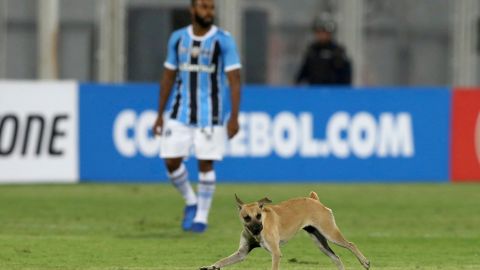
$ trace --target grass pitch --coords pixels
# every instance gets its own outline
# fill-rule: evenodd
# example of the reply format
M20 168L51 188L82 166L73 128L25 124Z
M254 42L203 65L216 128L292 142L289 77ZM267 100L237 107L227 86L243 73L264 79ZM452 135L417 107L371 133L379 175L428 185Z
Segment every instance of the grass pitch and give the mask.
M192 270L204 265L208 265L234 252L237 248L241 229L233 194L237 193L244 201L252 201L268 195L275 203L292 197L307 196L311 190L316 191L324 204L333 209L338 225L348 240L355 242L358 247L372 263L372 269L406 270L413 269L480 269L480 185L422 184L412 185L383 185L375 184L353 185L314 184L304 185L218 185L210 220L209 231L200 235L182 232L179 225L183 206L182 199L170 185L104 185L81 184L77 185L36 185L0 186L0 270L31 269L137 270L144 269ZM281 270L336 269L331 261L317 249L305 232L299 232L282 250ZM244 262L225 268L235 270L270 269L270 255L262 249L254 249ZM342 259L347 269L363 269L350 252L332 244L332 248Z

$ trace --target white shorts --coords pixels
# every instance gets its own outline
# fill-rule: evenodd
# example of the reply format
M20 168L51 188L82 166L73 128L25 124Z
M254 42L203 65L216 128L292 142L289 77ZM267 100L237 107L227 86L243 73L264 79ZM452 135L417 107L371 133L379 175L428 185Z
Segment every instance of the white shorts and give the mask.
M171 158L188 157L193 152L196 158L200 160L222 160L224 155L225 147L226 132L223 126L204 127L204 128L188 126L178 121L170 119L166 119L165 124L162 131L160 157L163 158Z

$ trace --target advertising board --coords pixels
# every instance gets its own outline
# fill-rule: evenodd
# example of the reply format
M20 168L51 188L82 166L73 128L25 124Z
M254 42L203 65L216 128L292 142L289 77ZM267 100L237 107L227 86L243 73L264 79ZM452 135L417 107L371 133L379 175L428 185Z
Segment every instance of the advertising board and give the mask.
M341 89L310 89L262 87L251 86L243 89L242 110L240 117L241 131L228 145L225 159L216 165L217 175L222 181L249 182L384 181L403 182L407 181L440 182L449 181L449 149L450 107L451 93L447 88ZM160 181L166 179L163 163L158 157L160 150L159 138L152 137L151 128L156 116L158 90L156 85L87 85L81 85L80 108L81 179L100 181ZM190 158L188 165L192 178L196 179L195 160Z
M0 183L63 182L78 182L78 104L77 99L78 87L75 82L25 82L5 81L0 83Z
M455 89L453 96L452 127L452 140L451 159L452 173L451 177L454 182L480 181L480 89L463 89Z

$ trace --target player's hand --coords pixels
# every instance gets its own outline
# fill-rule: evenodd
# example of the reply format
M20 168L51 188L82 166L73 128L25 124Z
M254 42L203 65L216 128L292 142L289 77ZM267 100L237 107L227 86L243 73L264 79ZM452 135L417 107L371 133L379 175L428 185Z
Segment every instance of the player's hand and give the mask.
M158 115L153 127L153 134L156 136L161 136L163 125L163 119L162 115Z
M239 126L238 119L236 118L230 118L227 124L227 131L228 139L230 139L234 137L238 132L239 130Z

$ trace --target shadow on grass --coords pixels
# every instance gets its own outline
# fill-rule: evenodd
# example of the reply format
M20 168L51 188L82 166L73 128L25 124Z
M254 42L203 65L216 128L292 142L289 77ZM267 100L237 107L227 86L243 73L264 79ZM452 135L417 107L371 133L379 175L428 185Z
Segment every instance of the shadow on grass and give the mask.
M297 260L296 258L292 258L288 260L288 263L296 264L309 265L319 265L319 262L307 261Z
M182 239L190 239L197 238L199 234L195 234L191 232L185 232L178 230L179 231L170 230L169 231L147 232L142 232L128 233L116 235L117 238L124 239L143 239L141 240L150 239L175 239L173 240Z

